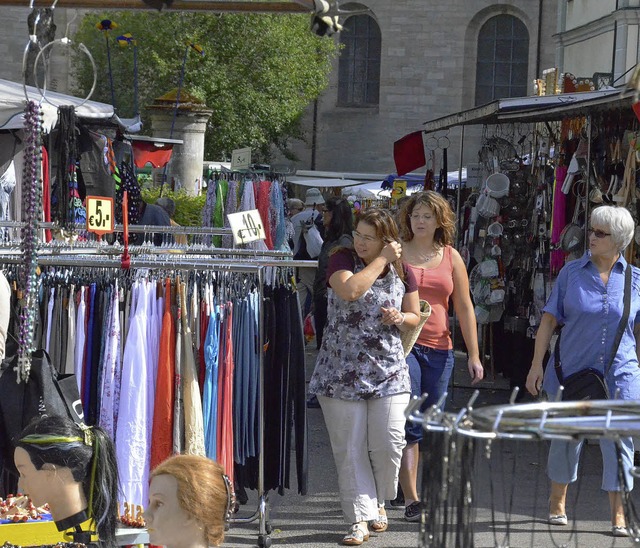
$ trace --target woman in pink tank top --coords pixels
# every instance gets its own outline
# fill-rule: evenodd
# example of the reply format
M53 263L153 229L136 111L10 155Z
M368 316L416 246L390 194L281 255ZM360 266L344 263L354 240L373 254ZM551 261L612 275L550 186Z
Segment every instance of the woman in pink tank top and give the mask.
M455 216L448 202L439 193L428 191L412 195L403 205L399 215L402 242L402 259L414 273L418 286L419 297L429 302L431 306L431 316L425 324L415 345L406 360L409 367L413 395L429 394L422 409L435 405L446 390L453 370L454 356L450 334L448 311L451 298L468 352L468 369L474 385L484 377L484 370L479 356L476 319L469 289L469 282L465 264L457 251L452 247L455 230ZM400 482L405 498L405 520L419 522L422 508L417 492L417 475L419 459L419 443L422 438L422 425L406 422L405 432L407 445L404 449L400 472Z

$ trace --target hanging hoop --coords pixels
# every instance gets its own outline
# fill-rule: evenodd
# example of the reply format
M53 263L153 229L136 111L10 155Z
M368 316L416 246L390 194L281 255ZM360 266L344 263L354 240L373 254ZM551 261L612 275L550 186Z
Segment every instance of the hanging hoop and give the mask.
M50 48L56 44L59 44L72 47L73 43L71 39L66 37L50 42L40 49L40 51L36 57L34 64L34 80L36 87L41 95L41 101L43 100L54 106L58 106L47 99L46 94L47 75L48 69L47 62L43 58L43 62L45 69L45 75L43 89L39 86L37 78L37 69L41 56ZM88 94L76 108L80 107L86 103L94 93L97 83L97 69L94 58L88 49L83 43L78 43L78 49L88 57L92 66L93 74L93 81L92 86Z
M30 35L30 38L26 45L23 55L22 68L22 80L23 92L27 102L33 100L29 97L26 82L27 78L27 63L29 51L32 44L36 45L40 50L39 54L42 50L38 43L35 35Z
M449 147L450 145L450 140L448 136L446 135L442 135L444 136L440 136L437 140L437 147L440 149L444 149Z
M431 136L427 138L426 143L426 149L430 151L435 151L438 147L438 140L435 136Z

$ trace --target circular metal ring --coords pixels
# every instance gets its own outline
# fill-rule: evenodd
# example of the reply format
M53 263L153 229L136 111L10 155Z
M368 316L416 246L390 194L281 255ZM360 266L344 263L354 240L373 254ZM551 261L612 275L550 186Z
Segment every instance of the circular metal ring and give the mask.
M438 140L435 136L431 136L427 138L426 142L426 146L427 150L434 151L438 148Z
M41 57L47 50L49 48L56 44L61 44L69 47L73 46L73 42L66 37L61 39L52 41L41 48L35 60L33 72L35 85L41 95L41 101L44 100L56 107L57 105L48 100L46 96L47 72L48 67L45 59L42 60L45 67L45 75L43 89L39 86L37 78L37 67ZM87 56L92 66L93 74L93 83L88 95L75 107L78 108L86 103L94 93L97 83L97 69L94 58L88 49L83 43L79 43L77 48Z
M441 149L448 148L450 145L450 139L446 135L438 137L437 142L437 147Z

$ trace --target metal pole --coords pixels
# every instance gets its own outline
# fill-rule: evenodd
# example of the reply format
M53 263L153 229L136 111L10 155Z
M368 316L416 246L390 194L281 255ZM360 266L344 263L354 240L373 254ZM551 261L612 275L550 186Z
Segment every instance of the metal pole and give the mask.
M465 126L462 124L461 129L458 178L457 198L456 209L456 225L455 248L459 250L460 244L460 221L461 199L462 172L463 166L464 143L465 133ZM454 364L455 364L456 330L457 317L454 309L452 318L453 322L452 339L452 344L454 351ZM451 400L453 403L454 395L454 376L452 373L449 383L449 392Z

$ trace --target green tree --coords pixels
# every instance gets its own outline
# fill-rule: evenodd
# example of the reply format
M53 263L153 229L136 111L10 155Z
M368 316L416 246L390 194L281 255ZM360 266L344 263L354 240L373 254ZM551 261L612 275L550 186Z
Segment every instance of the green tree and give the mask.
M187 43L199 44L204 50L203 57L190 48L185 67L183 90L203 100L213 113L207 129L205 157L212 159L227 159L233 149L249 146L258 153L253 159L268 161L270 147L275 146L288 156L287 141L292 137L303 138L300 121L305 108L326 88L333 58L338 53L334 41L317 37L309 31L307 15L233 14L205 14L185 12L107 12L85 16L74 39L86 45L94 57L98 72L97 88L91 99L111 103L105 32L97 29L96 24L105 19L117 22L117 29L106 32L110 48L117 114L128 118L134 115L133 78L133 46L120 47L115 38L128 32L136 39L138 55L139 104L144 123L143 133L150 133L150 123L144 109L156 98L177 87ZM77 92L85 96L93 82L93 72L85 55L79 55L74 62L75 77L78 83Z

